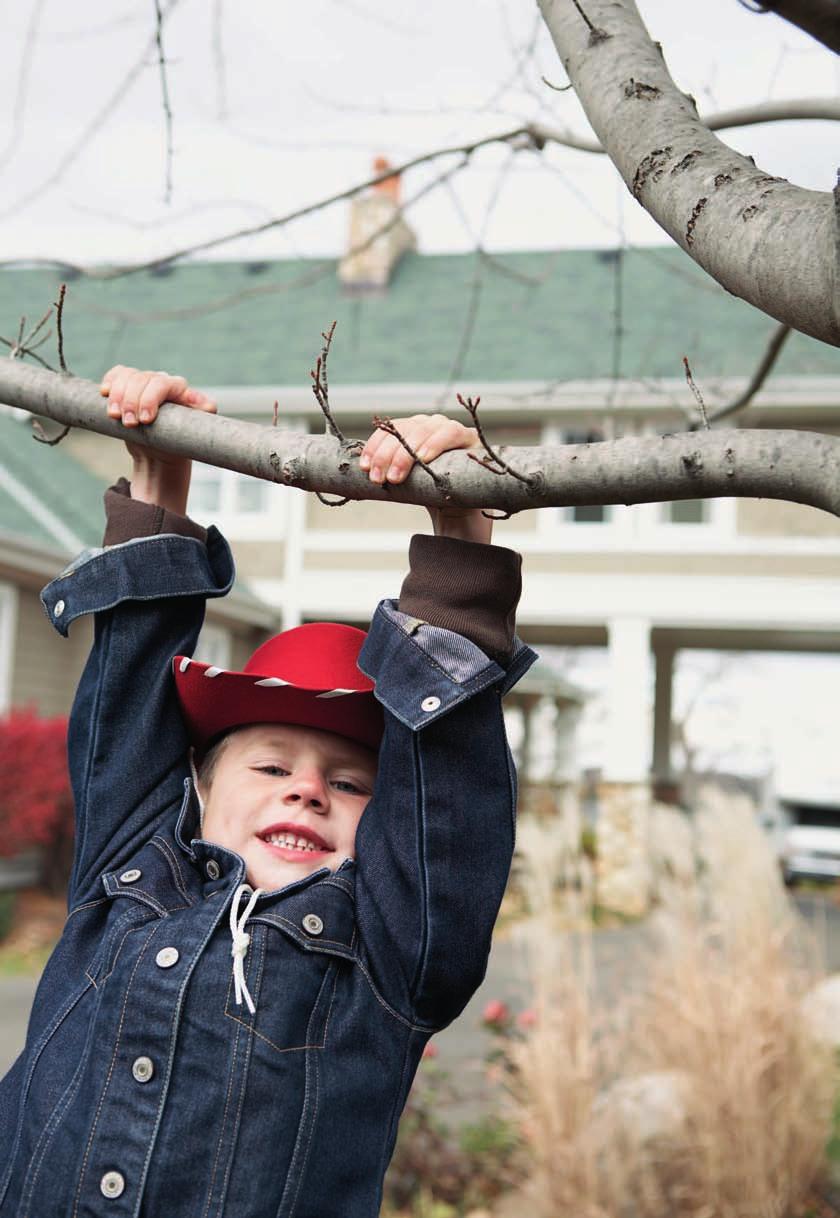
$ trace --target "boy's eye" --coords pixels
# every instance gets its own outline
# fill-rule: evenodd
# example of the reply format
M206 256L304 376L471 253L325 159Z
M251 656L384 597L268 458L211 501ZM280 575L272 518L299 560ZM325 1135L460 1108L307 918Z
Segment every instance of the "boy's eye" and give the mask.
M288 775L289 771L278 765L264 765L256 767L259 772L265 773L271 776L284 776Z
M362 794L364 793L361 788L355 783L349 780L339 779L334 781L333 785L340 791L353 794Z

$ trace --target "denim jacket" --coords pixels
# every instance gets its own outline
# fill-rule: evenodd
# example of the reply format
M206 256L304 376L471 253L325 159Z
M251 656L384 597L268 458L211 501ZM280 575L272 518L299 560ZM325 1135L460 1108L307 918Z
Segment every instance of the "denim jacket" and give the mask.
M515 776L502 723L501 696L530 665L534 654L520 643L506 672L464 637L408 618L387 600L378 607L360 664L375 681L387 718L376 788L357 832L357 859L259 896L249 920L245 978L256 1012L236 1003L232 977L230 907L245 870L239 855L200 838L198 806L187 768L188 744L171 677L171 656L193 653L207 597L221 596L232 586L233 564L226 541L212 528L205 543L167 533L85 555L43 591L46 612L62 635L78 615L95 612L95 638L70 717L69 748L77 818L77 843L66 927L39 984L24 1051L0 1086L0 1218L375 1218L402 1108L426 1040L460 1013L484 975L492 929L509 870L514 836Z

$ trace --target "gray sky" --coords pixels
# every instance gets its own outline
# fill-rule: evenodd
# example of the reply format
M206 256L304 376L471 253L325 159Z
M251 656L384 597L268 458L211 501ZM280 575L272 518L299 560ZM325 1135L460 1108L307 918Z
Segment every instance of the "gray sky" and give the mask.
M554 93L539 81L541 73L562 84L563 72L533 4L518 0L427 0L421 7L387 0L309 0L303 5L264 0L177 0L164 32L174 127L173 198L165 205L164 115L153 38L154 0L88 0L72 7L53 0L0 1L4 33L0 54L0 258L57 254L81 261L143 257L266 219L364 179L375 154L384 152L394 160L504 128L523 116L542 116L585 133L588 127L573 93ZM504 147L478 153L471 169L421 202L411 216L425 251L468 250L480 232L491 250L667 241L628 194L604 158L555 148L512 158ZM696 95L702 111L761 99L836 93L840 78L836 57L773 15L752 15L734 0L643 0L640 7L679 84ZM829 123L783 124L743 130L725 137L768 170L815 189L831 189L837 160L836 139ZM346 210L342 205L258 240L224 246L217 257L335 254L345 243ZM440 164L408 174L403 193L409 198L440 170Z

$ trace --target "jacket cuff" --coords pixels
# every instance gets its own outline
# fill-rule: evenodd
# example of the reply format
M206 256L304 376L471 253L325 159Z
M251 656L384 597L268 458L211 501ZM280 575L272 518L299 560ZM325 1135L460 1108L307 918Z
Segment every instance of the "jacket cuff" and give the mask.
M124 478L120 478L117 483L105 492L106 526L103 544L107 547L121 544L127 541L149 537L164 533L190 537L206 542L207 531L188 517L170 511L162 507L132 499L130 493L130 483Z
M403 583L399 601L400 612L426 623L453 631L474 643L489 657L504 665L510 658L514 642L515 614L521 592L521 556L510 549L444 537L416 535L411 540L409 552L410 570Z

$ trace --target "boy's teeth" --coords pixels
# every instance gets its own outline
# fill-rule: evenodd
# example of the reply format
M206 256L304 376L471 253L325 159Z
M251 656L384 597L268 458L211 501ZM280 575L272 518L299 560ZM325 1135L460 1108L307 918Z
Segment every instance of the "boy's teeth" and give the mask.
M288 849L307 850L312 852L318 849L313 842L305 838L288 834L268 834L266 840L272 844L281 846Z

